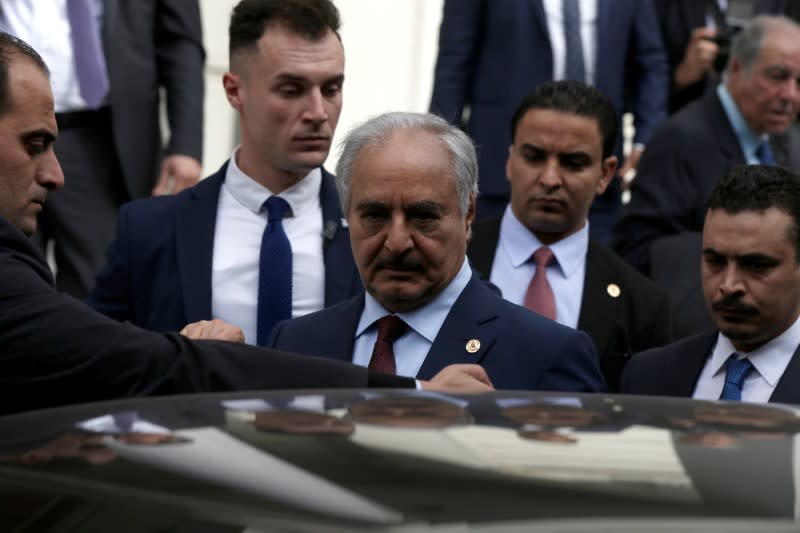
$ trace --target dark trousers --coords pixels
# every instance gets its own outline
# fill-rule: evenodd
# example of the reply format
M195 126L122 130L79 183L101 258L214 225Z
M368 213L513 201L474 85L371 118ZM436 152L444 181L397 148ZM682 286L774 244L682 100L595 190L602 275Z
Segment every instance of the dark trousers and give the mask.
M38 232L34 237L45 251L48 242L53 241L57 289L83 299L93 287L96 272L104 265L106 248L114 237L118 207L130 199L124 182L111 131L110 111L106 110L57 114L60 134L54 148L65 177L65 188L49 195L44 209L39 216Z

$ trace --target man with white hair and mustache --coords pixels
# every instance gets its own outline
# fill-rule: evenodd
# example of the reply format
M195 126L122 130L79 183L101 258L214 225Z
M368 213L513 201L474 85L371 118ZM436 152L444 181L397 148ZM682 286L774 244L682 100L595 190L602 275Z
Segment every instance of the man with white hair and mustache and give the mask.
M734 37L722 83L672 117L659 128L649 142L637 169L637 175L632 185L630 203L624 207L614 230L614 249L640 271L652 275L657 265L650 259L654 241L675 235L702 231L706 204L718 179L736 166L747 164L777 164L796 171L800 169L800 140L793 124L800 108L800 26L790 19L780 16L758 16Z

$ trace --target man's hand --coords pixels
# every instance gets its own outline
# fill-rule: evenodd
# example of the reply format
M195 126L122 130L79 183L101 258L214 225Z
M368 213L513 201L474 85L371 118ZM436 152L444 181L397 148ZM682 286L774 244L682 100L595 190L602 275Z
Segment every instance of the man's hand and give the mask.
M218 319L207 321L200 321L186 325L179 333L193 340L201 339L220 340L243 343L245 339L242 330L238 327Z
M426 390L455 393L476 393L493 391L494 389L485 371L481 366L473 364L454 364L446 367L437 374L429 381L420 381L422 388Z
M673 82L676 88L682 89L702 79L706 72L712 68L719 50L718 44L711 39L716 36L717 32L715 28L705 27L699 27L693 31L682 62L675 71Z
M197 160L191 157L179 154L175 154L165 157L162 161L161 169L157 184L152 191L152 195L156 196L170 194L175 194L183 190L196 184L199 180L201 176L201 165Z
M634 147L626 158L624 163L617 173L620 178L622 178L622 190L627 190L634 177L628 175L631 171L635 172L643 153L643 149Z

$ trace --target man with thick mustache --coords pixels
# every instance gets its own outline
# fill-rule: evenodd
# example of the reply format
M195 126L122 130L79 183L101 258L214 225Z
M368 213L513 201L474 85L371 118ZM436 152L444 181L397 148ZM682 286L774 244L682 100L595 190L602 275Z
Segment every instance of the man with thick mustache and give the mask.
M110 317L157 331L179 331L185 324L215 318L240 327L248 344L264 345L275 322L318 310L357 294L362 288L351 254L333 177L321 166L327 157L341 109L345 54L338 34L339 12L330 0L243 0L234 8L230 24L230 70L222 78L227 99L240 116L241 144L219 171L198 185L174 197L152 198L127 204L120 212L117 237L109 249L108 260L87 303Z
M434 114L388 113L368 121L347 134L337 169L337 186L350 230L351 249L367 293L327 309L277 325L267 345L305 354L336 358L394 374L424 379L450 363L470 362L482 365L496 388L583 391L603 391L606 387L598 367L598 356L588 336L500 298L472 271L464 254L475 214L478 170L475 146L465 133Z
M711 195L703 230L701 273L705 301L718 331L694 336L664 347L644 352L633 357L623 373L621 391L629 393L693 397L700 399L722 399L761 402L800 403L800 319L800 176L777 166L755 165L738 167L722 178Z
M800 26L790 19L779 16L758 16L733 39L722 83L666 121L651 138L637 168L637 175L632 185L630 202L622 208L621 216L614 229L614 249L641 272L658 277L659 259L653 260L651 252L671 237L702 231L707 200L719 177L738 165L749 164L777 164L796 171L800 170L800 139L793 125L800 107ZM694 281L697 271L686 274Z

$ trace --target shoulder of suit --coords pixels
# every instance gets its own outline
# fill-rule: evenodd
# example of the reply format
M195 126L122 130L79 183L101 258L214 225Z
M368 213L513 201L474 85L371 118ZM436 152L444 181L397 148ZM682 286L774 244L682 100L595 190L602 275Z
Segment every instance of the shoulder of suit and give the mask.
M591 242L587 256L587 268L597 268L601 264L609 276L608 283L618 283L627 295L642 296L649 299L656 297L667 297L667 292L650 279L627 263L612 250L606 246L595 242Z

